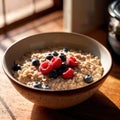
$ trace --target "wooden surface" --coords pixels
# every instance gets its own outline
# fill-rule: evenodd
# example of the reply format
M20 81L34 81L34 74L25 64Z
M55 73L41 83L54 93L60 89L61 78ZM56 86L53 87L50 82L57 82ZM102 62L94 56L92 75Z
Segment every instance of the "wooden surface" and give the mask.
M98 91L89 99L81 104L75 106L67 109L59 110L53 110L42 108L32 103L21 96L11 84L7 77L5 75L2 70L1 63L0 66L0 120L68 120L107 120L120 120L120 65L117 65L113 60L113 66L111 71L107 79ZM14 30L10 32L6 35L0 35L0 62L2 61L2 57L5 50L5 49L15 41L28 36L31 35L45 32L54 31L64 31L63 28L63 19L62 12L59 12L59 11L54 13L27 24L24 26ZM87 33L87 35L92 37L99 41L104 45L107 46L106 39L107 35L105 30L101 29L100 29L89 33Z

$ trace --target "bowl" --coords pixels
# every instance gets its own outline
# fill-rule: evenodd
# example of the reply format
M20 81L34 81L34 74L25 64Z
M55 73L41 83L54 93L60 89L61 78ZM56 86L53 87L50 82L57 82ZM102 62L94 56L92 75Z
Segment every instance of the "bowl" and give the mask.
M102 44L95 40L87 36L80 34L75 33L57 32L52 32L50 33L44 33L31 36L18 41L12 44L5 52L3 58L2 66L5 73L6 74L13 85L20 94L30 101L43 107L54 109L61 109L70 107L78 104L81 103L86 100L94 94L106 79L111 69L112 64L112 60L111 56L109 52ZM102 75L101 79L87 86L75 89L65 90L54 90L56 91L38 89L29 87L15 79L12 74L12 68L14 64L14 61L27 52L29 52L36 49L44 49L48 47L58 47L61 46L71 48L78 48L84 51L88 51L93 54L99 57L101 61L104 71L103 75Z

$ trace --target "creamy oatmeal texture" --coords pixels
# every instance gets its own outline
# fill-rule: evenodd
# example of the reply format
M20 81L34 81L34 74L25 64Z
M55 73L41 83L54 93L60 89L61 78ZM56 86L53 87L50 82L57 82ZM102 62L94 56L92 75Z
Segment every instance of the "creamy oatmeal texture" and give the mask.
M64 48L58 48L57 50L55 49L38 50L27 53L19 59L15 61L15 65L13 70L13 74L16 79L21 82L27 85L28 86L38 88L56 90L63 90L79 88L85 86L94 82L101 78L101 77L103 73L103 68L101 64L100 59L96 56L92 55L91 53L81 52L81 50L72 50L67 48L63 49ZM48 64L50 63L51 65L51 60L53 63L56 62L52 67ZM48 69L48 72L44 71L43 67ZM72 58L72 62L71 63L70 58ZM47 67L50 66L50 68ZM63 69L64 67L64 71Z

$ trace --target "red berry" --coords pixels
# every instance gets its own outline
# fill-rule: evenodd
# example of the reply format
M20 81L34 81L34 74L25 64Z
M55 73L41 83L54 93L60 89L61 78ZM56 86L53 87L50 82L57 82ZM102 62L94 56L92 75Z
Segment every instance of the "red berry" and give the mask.
M72 68L68 68L67 71L63 72L62 77L65 79L69 79L73 78L74 74L74 72Z
M54 67L55 69L60 67L62 64L62 60L58 57L53 57L51 61L53 65L53 69Z
M68 66L72 67L76 67L78 64L76 58L71 56L72 57L67 58L66 63Z
M43 73L43 74L47 74L52 71L53 67L53 64L49 61L45 61L42 63L41 64L39 67L39 71Z

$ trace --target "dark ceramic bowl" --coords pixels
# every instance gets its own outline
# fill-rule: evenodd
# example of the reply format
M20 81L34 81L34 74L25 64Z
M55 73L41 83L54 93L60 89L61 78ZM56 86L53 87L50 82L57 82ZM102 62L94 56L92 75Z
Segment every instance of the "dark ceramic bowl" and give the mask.
M95 40L91 38L84 35L72 33L57 32L55 33L47 33L35 35L28 37L16 42L7 49L3 57L3 64L2 62L3 69L5 73L8 77L11 82L18 92L19 92L26 98L34 103L44 107L56 109L60 109L70 107L80 103L84 101L94 94L96 91L102 84L108 75L112 65L112 61L111 56L107 49L105 47ZM31 88L19 82L13 77L12 72L12 68L14 64L14 61L27 52L31 51L35 49L44 49L48 47L57 47L61 46L71 48L78 48L82 50L88 51L95 55L99 56L100 59L104 70L103 76L96 82L85 87L70 90L54 91L46 90Z

